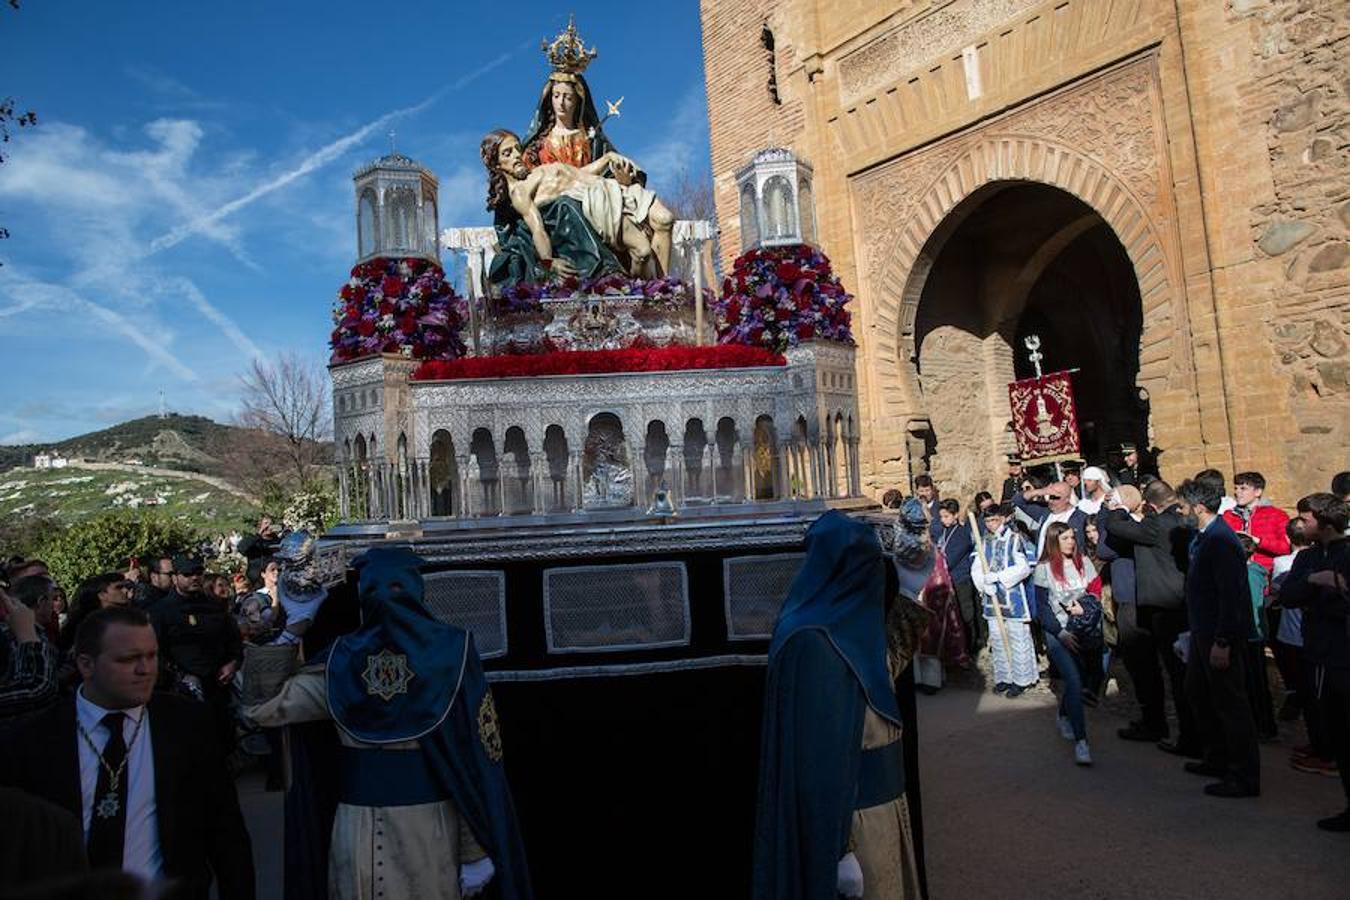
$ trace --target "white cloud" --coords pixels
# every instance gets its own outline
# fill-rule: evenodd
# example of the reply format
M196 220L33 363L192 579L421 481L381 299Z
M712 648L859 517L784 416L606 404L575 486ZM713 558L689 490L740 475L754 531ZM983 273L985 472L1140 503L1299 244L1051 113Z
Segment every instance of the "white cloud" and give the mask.
M709 165L709 160L697 158L699 150L707 145L708 122L704 86L699 80L686 89L675 107L667 128L660 136L632 153L620 147L620 152L631 156L648 174L652 185L659 195L661 186L671 184L680 173L687 171L705 171Z
M160 70L148 65L140 64L132 64L124 68L124 73L138 83L148 91L148 98L154 106L182 110L205 111L216 111L228 108L231 104L203 97L200 93L177 79Z
M34 443L41 438L41 433L35 430L27 428L22 428L18 430L11 432L0 437L0 445L10 445Z
M34 339L53 377L32 385L31 400L48 403L64 395L88 398L80 406L43 416L45 424L0 413L6 431L38 427L44 433L89 425L91 403L115 390L127 396L116 412L145 408L162 387L186 409L228 415L238 396L233 371L274 344L252 326L263 303L249 291L274 291L275 278L250 278L247 270L260 271L248 244L273 267L281 249L291 271L320 270L349 261L354 247L347 175L334 175L333 185L312 183L303 191L295 189L305 176L359 152L361 144L399 118L415 115L502 65L530 44L523 44L456 79L417 104L389 112L315 150L298 153L290 166L260 158L255 149L219 146L217 124L181 114L184 110L220 108L170 76L143 65L125 72L145 87L149 107L179 112L131 122L97 133L79 125L48 120L16 146L0 173L0 205L12 222L24 223L0 270L0 337ZM474 165L459 165L441 180L441 223L481 213L485 179ZM251 316L249 333L240 328L233 315ZM168 253L192 235L207 239Z
M32 204L33 232L46 227L50 260L61 264L47 274L25 272L11 263L0 269L0 307L0 326L6 332L45 332L40 322L64 315L63 328L92 335L116 334L143 350L143 357L186 382L198 382L198 373L173 353L174 331L165 321L176 317L172 304L186 303L213 324L219 333L251 358L259 353L257 346L192 282L146 263L147 233L164 227L170 219L199 216L221 198L236 191L243 173L222 174L201 165L200 151L206 129L194 120L159 118L142 125L139 145L111 146L80 127L58 122L48 123L16 150L14 158L0 170L0 198ZM240 223L213 223L200 232L249 269L259 270L244 248Z
M263 352L234 322L209 301L196 285L185 278L176 278L171 280L171 285L182 293L201 314L222 330L225 336L250 360L264 357Z
M0 272L0 293L13 300L14 307L0 308L0 319L18 312L41 310L59 315L73 322L93 323L97 329L115 332L140 348L148 358L162 365L183 380L194 381L198 378L195 372L175 357L167 348L164 341L150 338L145 327L132 322L127 316L106 306L93 302L65 285L26 279L11 265L6 265Z

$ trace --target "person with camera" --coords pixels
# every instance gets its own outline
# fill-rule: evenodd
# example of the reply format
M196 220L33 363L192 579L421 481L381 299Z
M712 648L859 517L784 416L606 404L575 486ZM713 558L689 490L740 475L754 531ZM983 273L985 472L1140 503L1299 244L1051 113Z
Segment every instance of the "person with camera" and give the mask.
M12 592L0 588L0 646L0 721L43 709L57 698L59 652L44 632L48 629L53 615L50 597L55 590L54 584L42 576L30 576L15 583Z
M1036 551L1039 558L1047 544L1047 534L1050 526L1057 523L1068 524L1074 532L1077 546L1080 550L1087 546L1086 531L1087 515L1076 508L1070 485L1063 481L1057 481L1044 487L1036 487L1014 494L1013 503L1016 508L1034 527L1036 538Z

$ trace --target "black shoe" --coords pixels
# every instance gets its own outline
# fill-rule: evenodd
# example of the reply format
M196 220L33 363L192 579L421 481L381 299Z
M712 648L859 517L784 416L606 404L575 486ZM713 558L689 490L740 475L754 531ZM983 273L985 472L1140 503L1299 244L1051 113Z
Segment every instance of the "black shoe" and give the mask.
M1189 761L1184 764L1183 768L1186 773L1207 777L1226 778L1227 774L1227 770L1223 767L1202 760L1200 761Z
M1206 785L1203 790L1206 795L1221 798L1252 798L1260 796L1260 790L1251 788L1231 779L1227 779Z
M1185 744L1180 741L1159 741L1156 746L1164 752L1173 755L1185 757L1198 760L1203 757L1203 751L1196 746Z
M1131 722L1129 726L1118 729L1117 733L1119 738L1126 741L1147 742L1157 742L1167 737L1167 730L1150 727L1141 722Z
M1002 693L1008 690L1010 686L1009 683L999 682L994 685L993 692L996 694Z
M1011 685L1007 688L1005 696L1009 699L1013 699L1018 697L1023 694L1025 689L1018 685Z
M1327 831L1341 833L1350 832L1350 808L1338 815L1318 820L1316 824L1318 828Z
M916 690L920 693L930 696L935 695L940 689L936 686L925 684L916 684Z

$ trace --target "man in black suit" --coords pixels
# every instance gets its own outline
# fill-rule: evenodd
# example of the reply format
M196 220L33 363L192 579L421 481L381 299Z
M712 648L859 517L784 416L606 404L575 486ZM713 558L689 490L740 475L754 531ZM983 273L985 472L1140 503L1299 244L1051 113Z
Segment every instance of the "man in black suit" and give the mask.
M1218 513L1223 494L1208 482L1187 480L1177 490L1180 514L1199 531L1189 545L1190 562L1185 581L1186 607L1191 634L1186 679L1187 694L1198 721L1205 752L1205 759L1184 764L1189 773L1221 778L1203 789L1207 795L1228 798L1257 797L1260 792L1260 762L1255 723L1245 690L1245 645L1253 629L1251 599L1246 570L1246 555L1235 534Z
M1185 695L1185 667L1172 648L1179 635L1187 631L1185 576L1189 561L1189 546L1194 533L1182 518L1174 489L1164 481L1154 480L1142 491L1147 510L1143 519L1136 522L1116 500L1109 499L1099 518L1114 547L1117 543L1132 552L1135 564L1138 635L1121 651L1143 713L1143 720L1119 731L1125 740L1154 740L1167 752L1199 759L1203 754L1195 718ZM1168 742L1162 671L1166 672L1171 685L1179 729L1176 741Z
M26 722L0 745L0 781L50 801L80 817L91 869L119 869L169 885L171 897L207 900L214 874L221 900L252 900L256 891L251 846L235 792L206 708L183 698L153 693L158 667L156 636L144 612L127 607L110 607L91 614L78 629L75 646L76 661L84 682L77 692Z

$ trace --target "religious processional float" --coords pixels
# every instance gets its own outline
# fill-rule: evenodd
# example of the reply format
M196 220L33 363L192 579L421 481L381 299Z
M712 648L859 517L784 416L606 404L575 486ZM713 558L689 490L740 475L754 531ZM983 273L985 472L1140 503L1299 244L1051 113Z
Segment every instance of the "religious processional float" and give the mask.
M784 149L764 149L737 174L743 251L717 284L712 222L677 220L653 190L640 161L622 156L604 128L620 115L620 99L601 117L584 71L596 57L571 24L544 47L551 70L525 131L493 130L481 143L493 227L438 229L436 176L398 152L376 159L354 173L358 259L334 304L331 367L342 521L321 543L331 559L394 540L409 545L426 560L427 602L436 615L470 630L494 685L510 777L528 843L538 895L599 896L576 861L593 855L601 833L608 874L663 872L678 895L700 895L702 871L733 872L725 897L748 893L760 697L767 642L782 600L801 563L804 530L827 508L875 509L861 494L858 408L848 294L815 240L811 166ZM699 866L682 868L664 857L688 842L679 821L652 812L699 807L723 811L703 826ZM440 262L444 248L463 276L453 282Z

